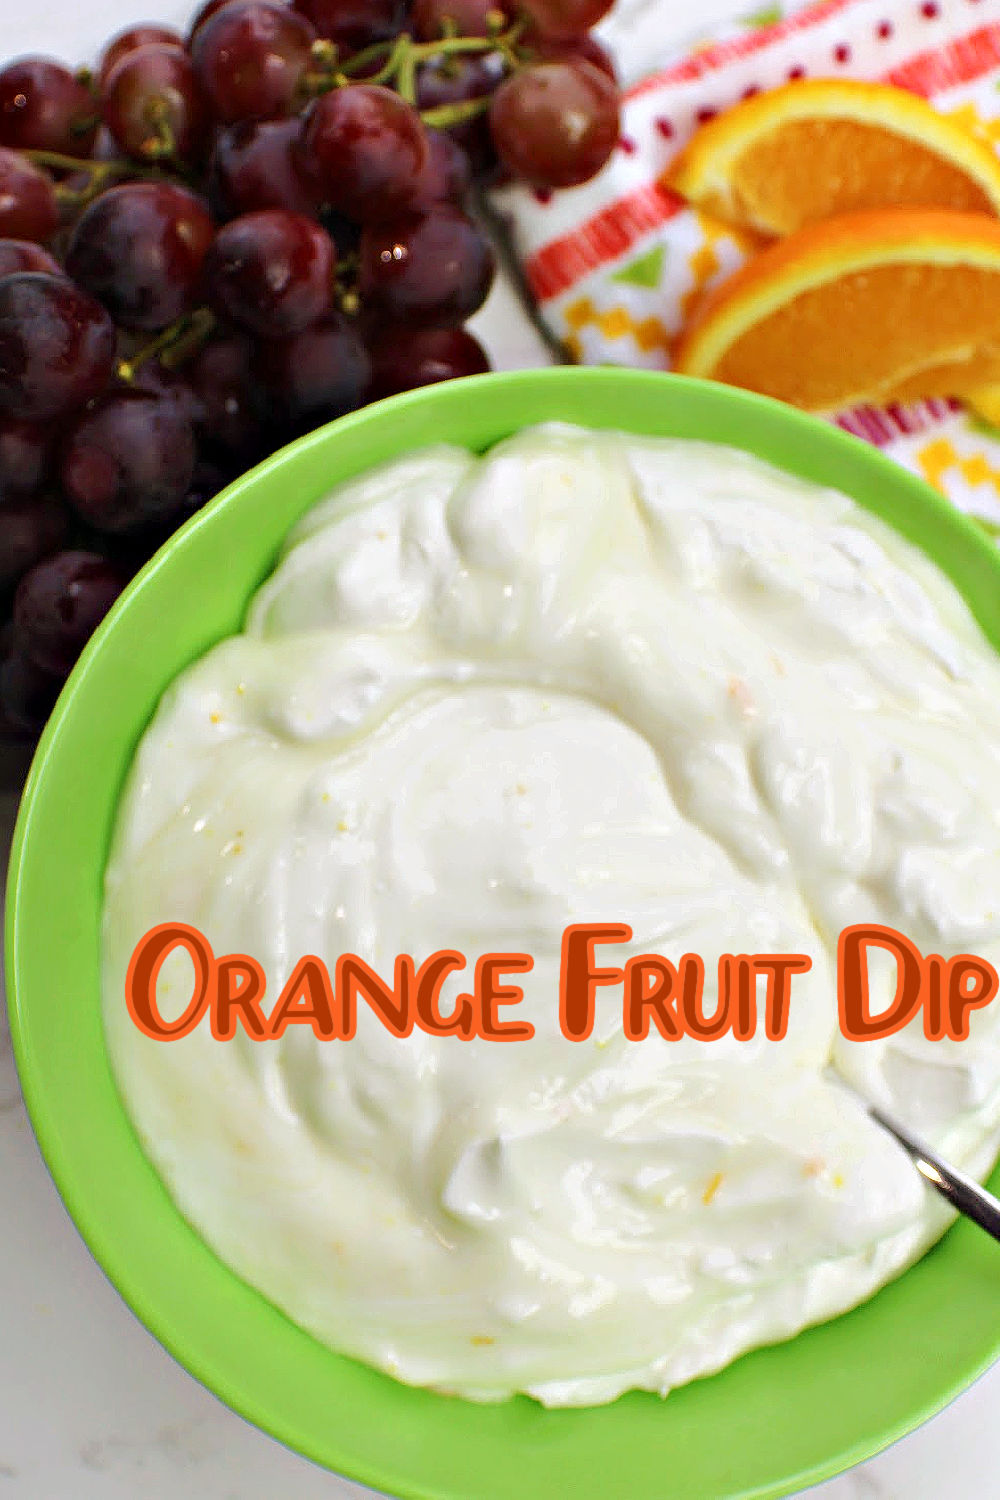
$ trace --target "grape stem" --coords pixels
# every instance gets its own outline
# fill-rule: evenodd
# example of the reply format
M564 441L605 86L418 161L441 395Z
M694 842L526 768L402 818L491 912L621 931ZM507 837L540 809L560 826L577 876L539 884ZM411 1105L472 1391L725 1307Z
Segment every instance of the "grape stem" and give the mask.
M498 53L510 71L523 64L516 47L527 25L524 19L517 21L505 31L498 30L488 37L468 37L448 34L435 41L417 42L408 32L401 33L392 41L376 43L341 62L334 56L329 58L329 67L306 75L306 83L310 92L318 95L349 84L373 65L379 65L374 73L362 79L367 84L393 86L407 102L414 103L416 96L416 72L418 65L432 59L489 53ZM318 63L328 61L313 48L313 58ZM456 116L451 123L470 118L470 112ZM481 101L468 101L478 106ZM481 112L478 107L472 114Z
M176 141L174 133L169 122L166 103L161 97L150 100L146 108L145 117L152 133L142 144L142 153L151 161L168 161L177 168L176 155Z
M215 316L208 308L200 307L189 313L184 314L131 356L118 362L116 369L117 378L125 384L131 384L139 368L151 359L157 358L169 369L175 368L194 353L216 328Z
M37 166L57 171L87 175L87 185L78 191L60 183L55 184L56 195L61 202L73 208L83 208L103 191L112 179L119 177L149 178L153 180L164 180L165 174L156 166L146 167L129 160L94 161L88 158L78 158L52 151L31 149L22 153Z
M436 129L444 130L477 117L487 111L490 106L492 95L485 95L457 103L440 106L420 112L424 124Z

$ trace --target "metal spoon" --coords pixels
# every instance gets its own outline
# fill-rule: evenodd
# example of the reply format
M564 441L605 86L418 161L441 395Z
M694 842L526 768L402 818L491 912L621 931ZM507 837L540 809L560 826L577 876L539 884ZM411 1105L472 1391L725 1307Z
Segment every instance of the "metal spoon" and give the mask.
M984 1229L995 1239L1000 1240L1000 1201L971 1178L947 1163L915 1136L875 1106L866 1102L867 1111L874 1120L891 1134L910 1156L923 1178L957 1209Z

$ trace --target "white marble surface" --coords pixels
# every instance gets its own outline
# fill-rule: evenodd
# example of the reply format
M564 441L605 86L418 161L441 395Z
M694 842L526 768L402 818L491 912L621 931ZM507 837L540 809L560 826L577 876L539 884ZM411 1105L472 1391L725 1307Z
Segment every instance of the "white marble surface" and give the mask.
M253 1500L364 1500L373 1493L316 1467L242 1421L182 1370L137 1321L103 1276L79 1238L45 1170L27 1122L11 1057L4 1007L0 1004L0 1500ZM1000 1365L941 1415L879 1457L811 1492L823 1500L1000 1500ZM70 0L37 0L30 6L1 3L0 57L42 50L82 62L116 29L141 18L181 22L191 8L182 0L89 0L85 7ZM635 19L655 20L658 49L664 53L694 30L746 7L736 0L619 0L613 40L635 49ZM475 325L499 368L515 368L549 362L545 349L506 282L501 280ZM14 799L0 799L0 850L4 861L15 811ZM644 44L645 66L655 60Z

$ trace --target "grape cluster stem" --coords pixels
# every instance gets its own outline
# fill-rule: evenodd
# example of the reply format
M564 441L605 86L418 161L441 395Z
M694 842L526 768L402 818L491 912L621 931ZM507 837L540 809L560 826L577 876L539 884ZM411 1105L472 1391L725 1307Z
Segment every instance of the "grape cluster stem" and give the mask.
M62 204L75 210L84 207L103 192L115 178L169 180L168 176L157 166L144 167L132 160L95 161L46 150L32 149L22 153L37 166L54 171L85 175L88 179L85 187L78 190L69 188L63 182L55 185L56 194Z
M194 354L211 335L217 325L216 316L206 307L200 307L191 312L184 314L131 356L118 362L116 369L117 378L125 384L130 384L141 366L155 357L168 369L174 369Z
M306 75L305 86L309 93L316 96L351 84L373 64L382 64L374 73L364 78L366 84L393 87L403 99L412 104L416 102L416 73L419 65L432 59L489 53L499 54L510 72L519 68L524 61L516 47L525 30L526 21L519 20L505 30L499 28L489 37L446 36L436 41L418 42L408 33L402 33L392 41L376 43L341 62L333 45L320 43L313 50L313 58L321 67ZM487 111L491 95L486 96L421 112L424 123L436 129L445 129L464 122Z

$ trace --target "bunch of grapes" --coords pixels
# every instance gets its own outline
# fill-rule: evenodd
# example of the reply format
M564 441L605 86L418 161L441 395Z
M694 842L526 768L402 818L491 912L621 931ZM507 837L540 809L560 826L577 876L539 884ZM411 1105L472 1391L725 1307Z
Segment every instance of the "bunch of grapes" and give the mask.
M619 101L612 63L588 31L611 6L606 0L475 0L207 0L186 38L163 25L137 25L111 40L93 73L27 56L0 71L0 737L34 737L88 636L129 579L178 524L239 473L293 437L380 396L489 368L483 349L462 324L483 305L494 276L494 254L469 208L476 185L507 173L546 191L582 183L599 171L619 139Z

